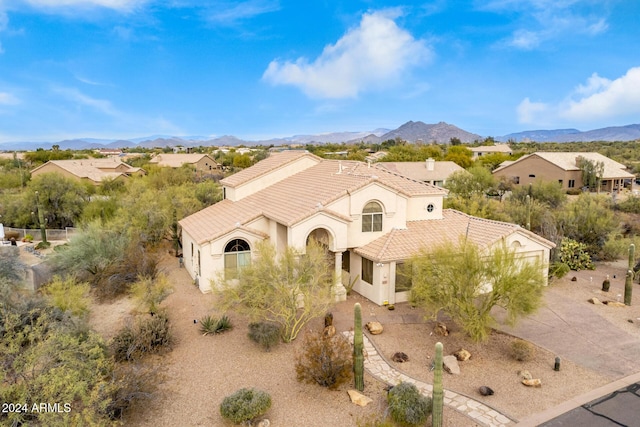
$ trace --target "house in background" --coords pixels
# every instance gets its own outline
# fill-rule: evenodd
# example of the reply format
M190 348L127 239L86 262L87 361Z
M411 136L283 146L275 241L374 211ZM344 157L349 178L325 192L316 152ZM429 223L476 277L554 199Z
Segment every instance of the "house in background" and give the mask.
M191 153L191 154L183 153L185 154L171 154L163 153L155 156L148 162L150 163L165 167L179 168L185 165L191 165L198 172L207 173L211 173L219 169L219 164L208 154Z
M422 182L439 186L443 186L451 175L455 172L464 171L464 169L452 161L436 161L430 158L423 162L381 162L374 164L378 168L382 168L394 173L397 173L411 179Z
M100 159L57 160L50 161L32 170L30 175L33 177L47 173L57 173L63 176L85 182L89 182L96 186L101 184L104 179L120 180L124 180L133 175L140 175L146 173L143 169L131 166L122 162L116 158L102 158Z
M354 283L353 290L379 305L407 301L410 285L401 273L403 263L419 251L447 241L465 238L487 249L504 244L515 250L523 260L538 260L548 264L550 250L554 244L516 225L472 217L457 211L443 209L443 198L448 191L363 162L322 159L305 151L285 151L273 154L252 166L222 180L224 200L181 220L184 266L203 292L211 292L219 275L234 274L255 256L257 243L266 240L275 246L277 252L283 252L288 246L304 250L309 239L314 238L324 245L332 261L336 279L334 291L338 299L345 297L344 283ZM546 264L542 273L547 276Z
M517 185L528 185L539 179L550 181L558 181L564 190L577 189L584 187L582 176L582 171L578 165L580 157L595 163L602 162L604 169L601 181L601 191L619 191L626 185L632 188L635 175L626 170L626 166L596 152L536 152L522 157L515 161L505 162L492 172L497 177L505 177Z
M491 146L487 146L469 147L473 154L472 156L474 160L484 155L496 153L499 153L507 155L512 155L513 151L508 144L496 144Z

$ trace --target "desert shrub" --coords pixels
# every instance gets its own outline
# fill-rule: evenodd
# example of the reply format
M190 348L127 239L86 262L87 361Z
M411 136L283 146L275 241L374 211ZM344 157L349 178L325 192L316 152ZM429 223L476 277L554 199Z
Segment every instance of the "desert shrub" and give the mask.
M231 421L236 424L244 423L251 421L264 414L271 406L271 398L269 394L263 391L256 389L251 389L243 388L230 395L225 397L220 406L220 413L226 419Z
M89 302L88 294L91 286L84 282L78 282L74 277L68 277L64 279L58 276L54 276L53 280L42 289L42 292L50 298L52 305L63 311L68 312L76 316L81 316L87 314L89 310Z
M230 320L228 316L224 315L220 318L216 318L208 315L200 319L200 329L203 335L219 334L232 329L232 325Z
M40 250L49 248L52 245L50 244L52 243L48 242L41 241L36 244L35 247L36 250Z
M32 242L34 238L33 239L33 235L29 234L26 234L23 239L24 242Z
M635 195L629 195L626 199L619 202L615 205L615 209L624 212L631 213L640 214L640 197Z
M158 312L160 303L170 295L172 291L172 289L166 276L162 274L158 274L155 279L149 276L141 276L132 286L131 291L141 308L149 313L154 314Z
M351 346L346 338L341 334L337 334L329 338L325 338L322 333L314 332L309 332L305 337L302 353L298 354L295 366L298 381L309 383L316 383L324 387L334 389L345 382L351 379L352 373L352 353Z
M518 361L526 362L531 360L535 354L535 348L530 342L519 339L515 339L515 340L511 342L510 347L511 357Z
M112 419L121 419L126 411L138 402L144 400L152 398L158 384L162 379L157 368L144 364L128 363L126 364L115 364L111 377L111 388L110 401L105 409L106 414Z
M129 324L119 331L117 335L113 338L111 345L116 361L129 361L138 359L147 354L156 353L169 347L171 343L171 332L168 318L163 312L143 320L139 320L133 324Z
M640 236L634 236L629 238L625 238L616 233L612 233L607 240L598 256L599 259L605 261L615 261L615 260L627 258L629 246L632 242L637 248L640 244Z
M18 240L20 236L20 233L16 231L5 231L5 236L6 240L11 240L12 238L16 240Z
M248 337L256 343L262 346L265 351L271 351L269 350L280 342L281 330L280 326L274 323L266 322L255 322L249 324L249 328Z
M388 394L387 399L389 407L389 413L392 419L401 426L417 426L425 424L432 410L432 399L422 395L414 384L402 382L391 389Z
M566 194L569 195L578 195L582 194L583 191L582 190L578 188L573 188L575 189L570 189L566 190Z
M578 271L584 269L594 269L595 267L592 261L586 244L578 242L572 239L566 238L562 240L558 256L560 262L565 264L572 270Z
M555 262L550 265L549 270L549 277L563 278L570 270L571 271L570 267L566 264L562 262Z

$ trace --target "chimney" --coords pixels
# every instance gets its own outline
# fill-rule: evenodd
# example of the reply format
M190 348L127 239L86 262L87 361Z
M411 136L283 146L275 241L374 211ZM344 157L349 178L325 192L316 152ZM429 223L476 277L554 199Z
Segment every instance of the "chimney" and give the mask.
M430 158L426 160L426 167L428 171L433 171L434 169L435 164L435 160L432 158Z

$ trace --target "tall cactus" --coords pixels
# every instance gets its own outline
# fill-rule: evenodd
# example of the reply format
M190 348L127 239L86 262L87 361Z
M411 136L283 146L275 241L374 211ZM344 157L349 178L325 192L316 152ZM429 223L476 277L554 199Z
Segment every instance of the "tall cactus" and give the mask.
M443 398L444 394L442 381L443 365L443 343L437 342L435 346L435 364L434 369L433 392L432 427L442 427L443 423Z
M354 307L354 341L353 364L355 387L358 391L364 391L364 349L363 338L361 305L357 302Z
M634 273L633 273L635 257L635 245L630 243L629 248L629 257L628 268L625 281L624 304L630 306L632 298L632 291L633 279Z

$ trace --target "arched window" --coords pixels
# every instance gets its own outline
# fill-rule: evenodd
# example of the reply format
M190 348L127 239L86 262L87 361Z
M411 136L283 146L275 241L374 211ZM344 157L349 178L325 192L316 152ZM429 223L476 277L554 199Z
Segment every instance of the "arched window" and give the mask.
M225 246L224 257L225 274L229 277L234 277L237 273L237 271L250 264L251 258L250 246L244 239L233 239Z
M363 210L362 215L362 232L371 232L382 231L382 213L383 211L381 205L378 203L373 201L366 204Z

